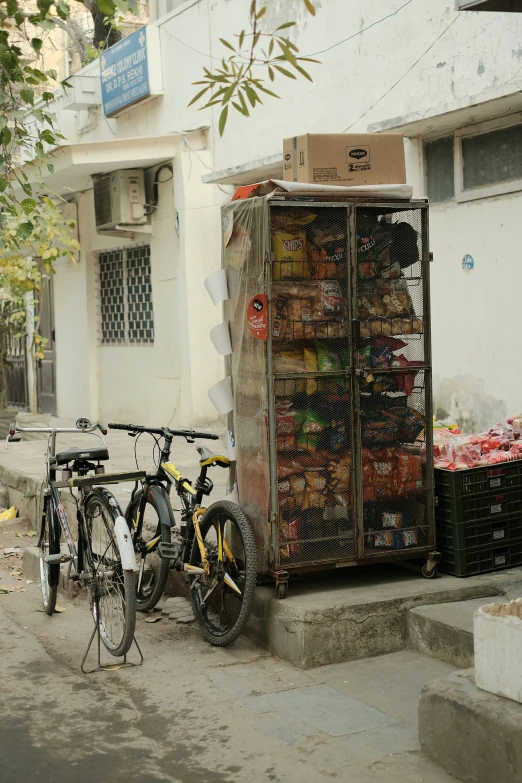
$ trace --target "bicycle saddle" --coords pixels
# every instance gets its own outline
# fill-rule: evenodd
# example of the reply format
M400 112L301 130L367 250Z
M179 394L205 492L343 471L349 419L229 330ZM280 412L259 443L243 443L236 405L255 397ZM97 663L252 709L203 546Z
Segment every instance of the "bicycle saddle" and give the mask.
M224 468L229 467L230 461L228 457L221 455L217 455L210 451L207 447L200 446L196 448L200 455L200 467L206 467L216 465Z
M99 461L108 460L109 456L107 448L103 447L90 448L72 448L66 451L62 452L56 454L56 465L62 465L74 460L92 460Z

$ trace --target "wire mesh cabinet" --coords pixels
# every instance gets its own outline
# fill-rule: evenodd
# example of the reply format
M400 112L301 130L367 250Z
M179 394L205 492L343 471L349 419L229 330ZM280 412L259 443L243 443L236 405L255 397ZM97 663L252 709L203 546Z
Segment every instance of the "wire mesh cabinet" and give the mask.
M240 500L256 529L261 571L275 577L280 598L286 594L289 573L407 558L426 558L423 575L435 574L433 498L431 369L429 291L428 210L426 201L396 201L378 204L333 199L331 193L321 201L285 196L270 199L250 199L226 210L224 256L230 295L226 308L234 348L227 364L234 388L234 409L228 421L236 442L236 481ZM267 302L267 328L264 332L262 311Z

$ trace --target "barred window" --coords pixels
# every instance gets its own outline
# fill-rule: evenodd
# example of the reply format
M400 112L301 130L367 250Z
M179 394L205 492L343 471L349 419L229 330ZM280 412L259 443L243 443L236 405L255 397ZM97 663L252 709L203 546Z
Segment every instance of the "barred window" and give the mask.
M154 340L154 320L152 296L150 245L142 245L102 252L98 254L99 299L100 307L100 336L102 344L152 344Z

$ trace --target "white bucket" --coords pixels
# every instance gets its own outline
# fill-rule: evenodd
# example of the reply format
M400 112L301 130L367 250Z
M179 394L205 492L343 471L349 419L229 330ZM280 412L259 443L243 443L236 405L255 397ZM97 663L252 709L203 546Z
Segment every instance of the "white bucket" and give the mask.
M210 387L208 391L208 396L219 414L226 414L233 409L233 398L231 378L227 377Z
M225 269L218 270L205 278L204 284L214 304L217 304L228 299L229 297L226 273Z
M221 323L210 330L210 337L216 351L220 354L224 356L230 355L232 352L232 348L229 327L227 323Z
M477 687L500 696L522 703L522 668L520 663L522 659L522 598L506 603L493 603L480 607L474 614L475 679Z

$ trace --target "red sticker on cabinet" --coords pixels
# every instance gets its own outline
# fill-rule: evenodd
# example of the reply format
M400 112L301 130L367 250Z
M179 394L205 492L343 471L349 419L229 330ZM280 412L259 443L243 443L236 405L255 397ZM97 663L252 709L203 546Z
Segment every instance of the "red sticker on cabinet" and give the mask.
M250 331L256 339L266 341L268 338L268 297L264 294L258 294L250 300L247 310L247 320Z

